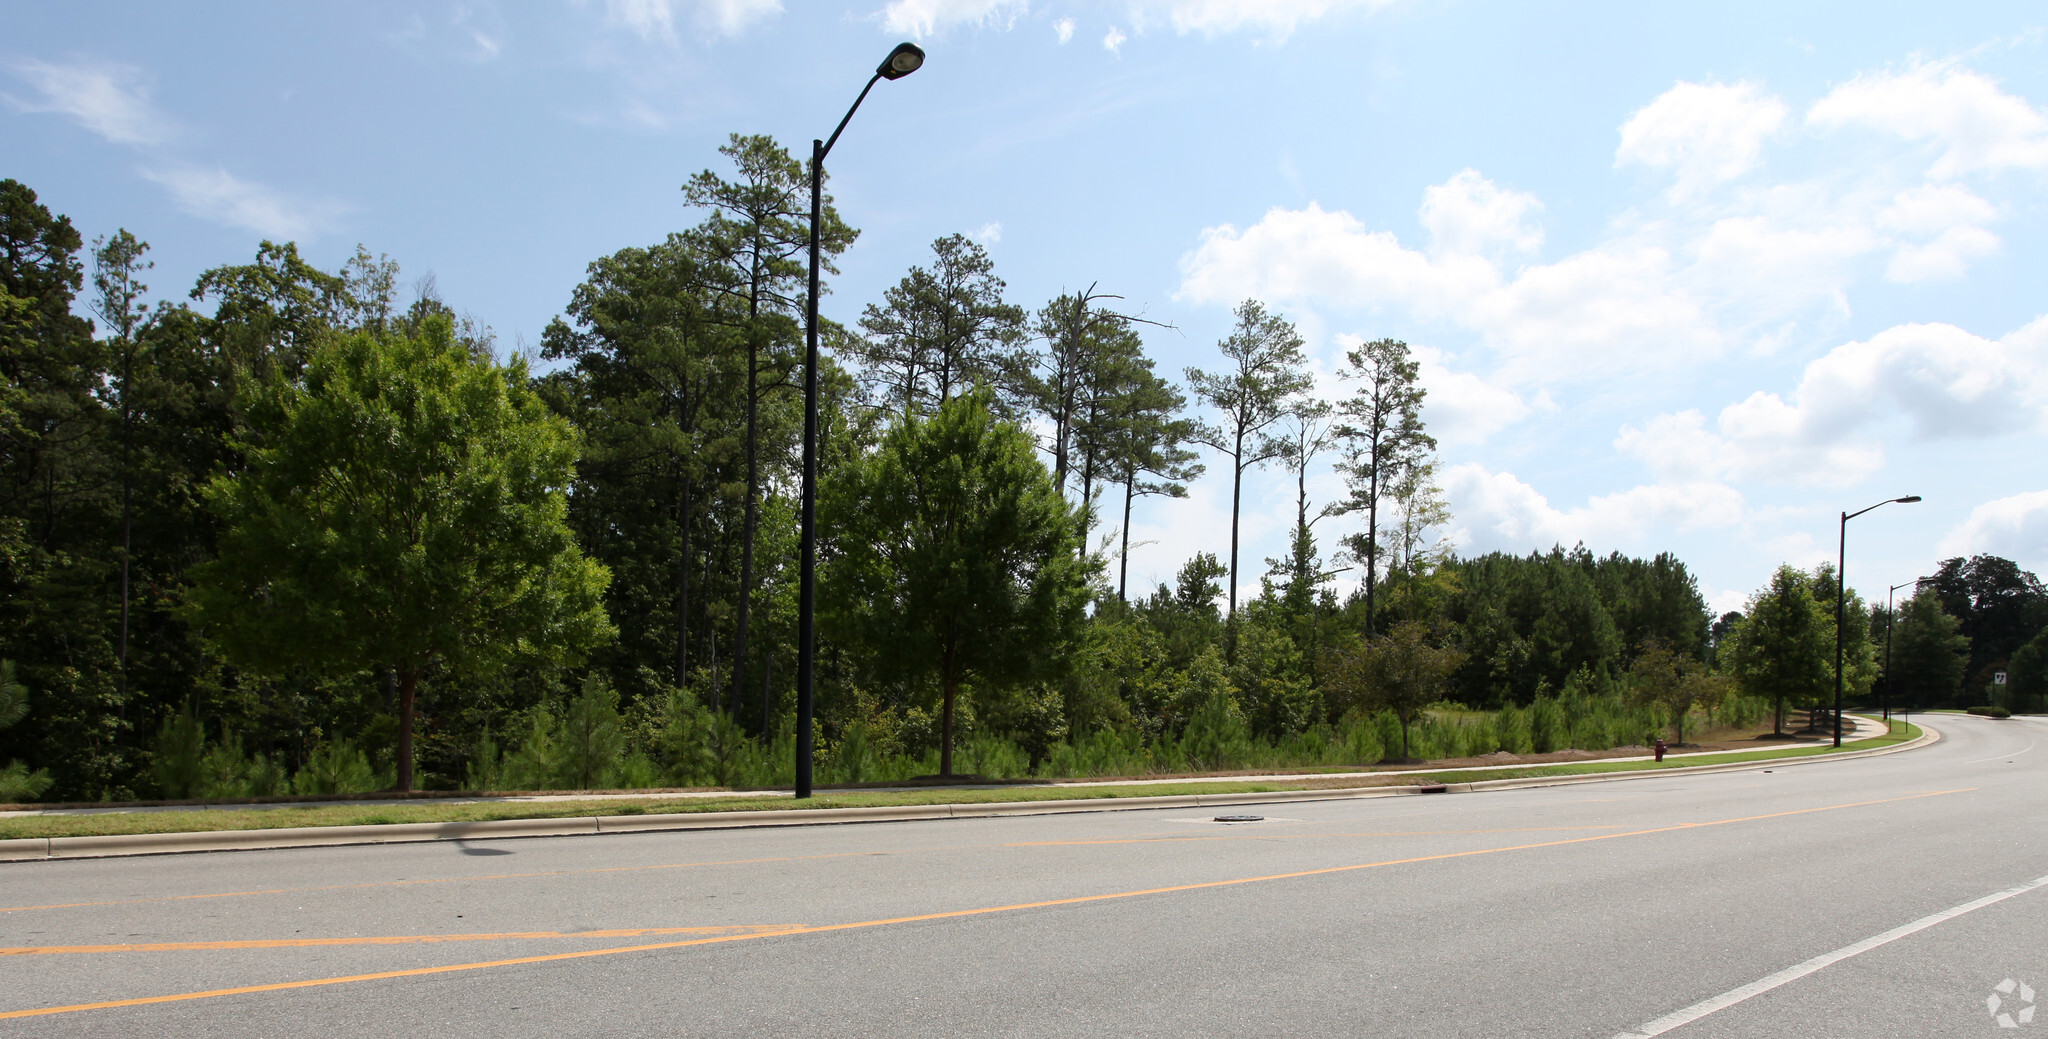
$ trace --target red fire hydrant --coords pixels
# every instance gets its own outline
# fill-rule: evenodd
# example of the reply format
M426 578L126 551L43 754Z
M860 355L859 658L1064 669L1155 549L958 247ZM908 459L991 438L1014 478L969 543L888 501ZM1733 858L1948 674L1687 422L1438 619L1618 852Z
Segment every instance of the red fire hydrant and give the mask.
M1661 738L1655 739L1654 748L1655 760L1660 762L1664 759L1666 751L1666 742Z

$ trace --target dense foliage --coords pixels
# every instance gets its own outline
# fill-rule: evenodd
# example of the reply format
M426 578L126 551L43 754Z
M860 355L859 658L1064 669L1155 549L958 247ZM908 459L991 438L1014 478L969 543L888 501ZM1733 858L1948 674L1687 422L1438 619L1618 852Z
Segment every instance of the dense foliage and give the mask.
M697 224L595 260L532 356L500 356L488 328L459 316L424 283L401 305L396 263L362 250L339 271L318 270L291 244L263 243L250 262L209 268L180 300L149 296L147 244L123 229L88 243L23 184L0 180L0 800L325 794L400 786L527 789L788 783L792 756L803 245L809 172L769 138L737 136L683 191ZM1351 396L1316 400L1296 331L1284 315L1246 300L1215 364L1175 386L1145 353L1146 321L1095 284L1030 309L1010 300L986 250L954 234L849 325L824 328L818 779L856 783L942 772L1008 776L1251 768L1609 747L1817 708L1834 687L1834 572L1781 568L1740 613L1711 619L1684 563L1569 550L1462 557L1439 534L1448 526L1415 358L1399 340L1368 341L1350 358ZM1892 692L1919 705L1989 699L1989 674L2010 670L2014 694L2048 698L2048 594L2008 560L1952 560L1897 617L1846 602L1844 683L1853 699ZM1236 516L1164 586L1132 589L1125 566L1134 502L1182 497L1203 461L1237 493L1248 470L1280 465L1293 477L1295 528L1281 559L1239 559ZM1339 501L1310 501L1312 465L1333 465L1346 484ZM827 259L857 234L826 207ZM1349 571L1359 590L1340 599L1331 582Z

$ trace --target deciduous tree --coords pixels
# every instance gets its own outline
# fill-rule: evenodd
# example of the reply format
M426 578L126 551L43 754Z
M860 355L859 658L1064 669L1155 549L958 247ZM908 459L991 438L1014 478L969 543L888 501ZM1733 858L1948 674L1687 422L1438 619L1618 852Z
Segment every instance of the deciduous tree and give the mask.
M941 699L941 774L951 775L957 699L968 683L998 687L1023 682L1056 666L1082 627L1091 563L1075 552L1080 520L1036 458L1031 437L1021 429L994 417L989 393L978 391L951 399L928 418L908 414L885 434L877 452L848 464L830 480L820 524L834 540L829 593L838 637L867 650L880 670L899 680L936 683Z
M459 672L523 657L569 658L612 635L600 602L609 574L577 549L567 523L565 493L576 457L576 435L531 391L523 361L501 368L471 355L446 319L435 318L411 334L363 332L344 336L310 352L302 384L269 381L250 393L244 469L215 478L206 495L225 526L218 559L200 569L193 599L196 615L223 653L237 665L272 674L300 666L350 673L385 665L397 674L399 719L395 760L399 790L411 789L414 696L421 676L439 662Z

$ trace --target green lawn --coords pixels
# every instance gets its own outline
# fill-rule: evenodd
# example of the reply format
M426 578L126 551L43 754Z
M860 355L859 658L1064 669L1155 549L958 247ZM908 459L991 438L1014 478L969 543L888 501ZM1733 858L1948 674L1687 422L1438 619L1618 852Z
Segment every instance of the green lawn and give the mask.
M259 809L241 808L0 818L0 839L269 829L273 828L446 822L883 806L1082 800L1200 794L1259 793L1309 789L1360 788L1670 769L1691 766L1822 755L1839 752L1833 747L1804 747L1695 756L1658 762L1596 761L1451 772L1414 771L1387 776L1193 780L1181 783L1089 787L933 788L908 791L829 791L803 801L785 797L709 797L668 799L446 804L319 804ZM1918 738L1921 729L1894 721L1894 735L1848 743L1841 751L1873 749Z

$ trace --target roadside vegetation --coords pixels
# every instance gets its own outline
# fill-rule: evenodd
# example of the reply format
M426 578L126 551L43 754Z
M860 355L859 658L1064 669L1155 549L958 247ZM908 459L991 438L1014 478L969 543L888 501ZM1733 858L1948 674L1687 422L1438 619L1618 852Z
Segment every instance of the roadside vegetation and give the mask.
M1233 794L1418 785L1642 771L1814 756L1879 748L1919 738L1920 727L1895 722L1892 735L1845 743L1840 749L1827 745L1780 746L1773 749L1694 755L1664 761L1586 761L1540 765L1509 765L1440 771L1423 766L1382 776L1194 777L1185 782L1087 786L932 787L906 790L822 790L804 801L785 796L736 796L650 797L625 800L481 801L466 803L386 803L293 804L258 808L229 806L172 811L0 816L0 839L273 829L277 828L762 811L909 805L970 804L1134 798L1199 794Z
M794 755L800 394L809 172L773 139L737 135L682 190L686 227L595 259L537 345L506 351L487 327L365 247L334 271L277 242L153 297L147 243L123 228L86 241L25 184L0 180L0 800L58 802L336 795L381 790L762 787L790 783ZM1464 553L1453 543L1417 355L1401 340L1362 337L1336 361L1342 384L1318 393L1303 339L1287 315L1247 299L1223 338L1180 373L1160 371L1146 340L1165 327L1076 268L1072 288L1030 308L1013 300L983 246L957 234L824 334L816 729L820 783L894 782L920 776L1077 777L1303 768L1695 742L1719 730L1824 728L1834 689L1834 570L1780 567L1740 610L1713 617L1684 561L1560 547L1527 553ZM1893 612L1849 594L1842 683L1854 704L2048 706L2048 590L2009 559L1951 559ZM1165 582L1132 575L1133 534L1204 480L1231 511ZM1240 537L1264 470L1283 478L1292 535L1277 558L1249 559ZM829 261L858 237L828 204L820 234Z

